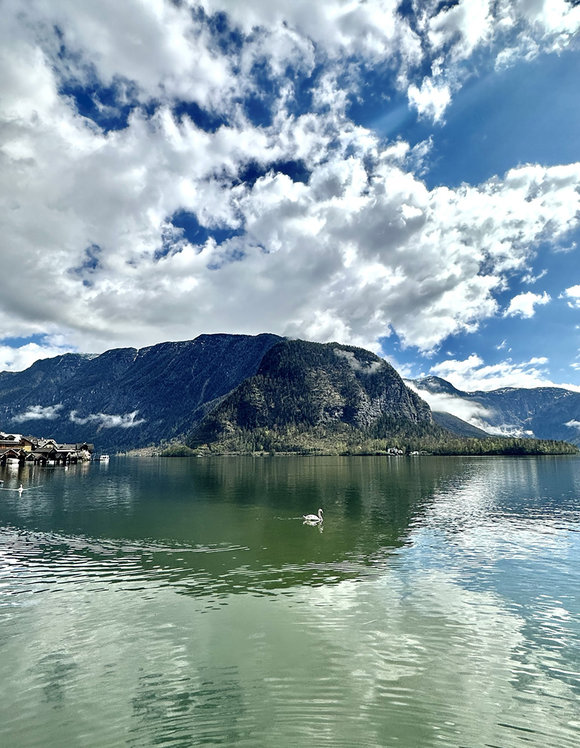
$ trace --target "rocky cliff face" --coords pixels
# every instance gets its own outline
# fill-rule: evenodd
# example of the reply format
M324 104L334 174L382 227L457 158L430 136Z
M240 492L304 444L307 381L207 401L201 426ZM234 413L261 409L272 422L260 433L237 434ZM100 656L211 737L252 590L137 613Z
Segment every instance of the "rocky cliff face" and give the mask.
M116 450L140 447L185 435L215 403L256 372L266 351L282 339L277 336L265 334L256 336L232 335L203 335L192 341L164 343L141 349L114 349L97 356L70 354L40 361L21 373L0 372L0 430L51 436L63 442L91 441L101 450Z
M366 350L335 344L322 344L285 340L272 347L265 355L255 375L244 382L215 408L200 425L193 430L190 440L192 446L214 442L256 431L271 441L272 432L278 435L290 432L296 434L315 433L321 438L340 432L357 432L369 438L382 438L399 433L422 433L436 430L428 404L406 387L400 376L388 363Z

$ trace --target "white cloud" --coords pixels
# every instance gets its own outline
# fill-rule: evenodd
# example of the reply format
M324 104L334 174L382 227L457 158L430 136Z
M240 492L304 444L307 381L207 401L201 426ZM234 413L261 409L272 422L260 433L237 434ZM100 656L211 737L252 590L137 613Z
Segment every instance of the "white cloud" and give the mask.
M226 56L214 54L207 31L195 18L185 5L159 0L125 0L120 4L112 0L103 0L98 3L78 3L73 0L61 0L49 3L31 0L24 6L16 0L7 0L3 15L9 19L18 17L19 31L24 30L53 62L66 80L89 82L96 75L101 84L108 86L122 86L128 96L140 100L177 98L220 109L231 95L234 82L230 61Z
M6 0L0 32L1 99L0 211L3 227L0 250L4 266L16 270L0 274L0 330L9 337L62 333L58 348L0 346L0 368L22 369L35 358L68 350L101 351L116 345L144 346L161 340L190 338L201 332L262 332L266 323L273 332L358 344L378 350L378 339L394 329L405 344L431 351L449 335L476 330L481 321L498 313L494 293L505 286L508 274L525 274L538 242L563 240L580 220L580 164L553 167L523 166L478 186L428 189L412 170L427 148L411 149L405 142L384 143L371 131L348 120L341 58L350 60L353 81L357 66L384 61L422 114L441 119L458 79L449 71L499 32L489 19L495 11L489 3L463 2L442 14L427 2L415 30L397 15L398 2L256 0L246 3L204 0L206 13L225 11L242 32L239 45L220 51L202 14L191 13L192 5L150 0L105 1L99 4ZM65 83L111 83L119 99L135 105L125 127L107 133L78 113L73 99L62 94ZM267 59L274 88L271 125L256 126L248 120L239 96L258 87L254 66ZM538 19L518 6L505 18L539 36L570 33L575 21L561 6L558 18L550 21L544 4ZM312 111L295 112L291 82L282 79L287 63L308 71L317 63L326 69L315 82ZM191 212L202 226L239 233L221 244L210 238L191 245L170 221L176 211ZM173 109L182 99L228 115L228 124L206 132ZM275 170L280 161L302 159L311 175L305 184ZM433 77L412 78L431 38ZM241 177L251 163L262 175L253 183L244 183ZM58 55L63 40L70 54Z
M20 336L51 327L65 332L69 346L96 351L115 345L142 345L214 331L260 332L267 317L271 331L371 346L392 326L407 343L429 350L451 333L476 330L480 321L497 313L493 292L502 286L504 273L522 270L548 226L556 239L576 223L580 200L576 188L580 167L522 168L477 187L429 189L382 150L373 135L331 115L281 116L271 129L236 126L208 133L160 108L151 121L136 113L125 130L107 135L95 134L64 108L76 148L48 121L42 128L25 120L14 130L13 143L34 141L35 168L10 155L4 158L3 178L15 207L5 209L3 256L8 263L27 257L16 278L4 273L0 279L0 322ZM243 233L219 246L213 240L192 247L173 230L167 218L178 209L193 211L207 226L228 226ZM313 170L307 185L275 172L258 179L253 186L233 184L236 175L250 160L265 164L299 155ZM96 246L94 263L87 265L86 247ZM168 255L159 259L156 252L165 246Z
M88 423L92 423L96 424L98 428L131 428L139 425L145 422L145 419L137 419L138 410L121 415L100 413L92 414L82 417L77 415L77 411L70 411L69 418L73 423L83 425Z
M349 351L340 349L334 349L335 355L340 358L344 358L348 363L351 368L355 371L366 374L372 374L384 367L384 363L380 361L364 362L360 362L353 351Z
M463 360L451 359L440 362L430 368L429 373L447 380L458 390L468 393L509 388L561 387L580 392L580 386L571 384L556 384L549 379L547 369L548 359L544 357L533 357L527 361L516 363L510 360L487 366L481 357L472 353L468 358ZM501 419L496 412L468 398L441 392L434 393L418 388L411 382L405 382L413 389L436 411L448 412L489 433L505 436L522 437L533 436L533 432L524 428L521 424L505 423L497 422ZM566 426L575 427L577 422L571 420Z
M442 10L429 19L427 36L430 44L435 53L440 52L444 48L448 48L453 59L465 59L471 56L475 49L482 44L490 41L493 35L494 23L490 0L461 0L456 5Z
M572 308L580 308L580 285L576 285L568 288L564 291L563 297L568 299L568 306Z
M535 28L539 30L548 45L553 49L559 50L571 43L580 25L580 8L576 5L565 0L535 0L531 2L527 0L516 0L511 6L512 18L528 24L531 31Z
M522 278L522 282L531 285L535 284L536 282L540 280L547 275L547 269L544 269L536 274L534 274L531 272L526 273Z
M477 390L487 391L507 387L561 387L580 392L580 386L572 384L556 384L548 377L548 359L544 357L533 357L526 361L514 362L510 359L494 364L486 364L481 357L472 353L468 358L463 360L451 359L439 362L430 368L429 373L440 377L449 381L458 389L471 392Z
M419 396L427 402L433 411L447 412L475 426L484 430L489 431L488 419L492 418L492 413L486 408L480 404L465 398L444 393L432 393L426 390L416 387L412 382L406 381L407 386L414 390Z
M27 410L12 417L11 420L15 422L21 422L31 420L53 420L59 417L60 413L59 412L63 407L62 403L50 406L46 406L36 405L30 406Z
M418 62L422 57L420 41L407 20L397 13L398 3L393 0L375 0L368 2L335 0L313 3L309 0L295 0L291 3L281 0L254 0L242 4L233 0L201 0L201 4L209 13L226 12L230 20L247 34L259 28L268 32L285 27L311 40L333 58L348 55L358 54L376 61L390 58L400 54L406 61Z
M410 105L414 107L420 116L425 116L430 118L435 122L441 121L444 113L451 101L451 92L449 87L446 83L439 84L435 83L429 78L424 78L419 89L415 84L411 84L408 89L408 96Z
M26 369L37 360L42 359L49 358L66 353L73 352L74 348L65 346L46 344L48 345L39 345L35 343L28 343L17 347L6 345L0 345L0 371L20 371ZM18 323L15 319L13 324L18 325ZM20 329L27 330L26 326ZM1 314L1 304L0 306L0 316Z
M508 307L504 312L504 316L519 316L523 318L530 318L534 316L536 305L546 305L552 298L545 292L542 294L536 294L532 292L525 292L516 296L511 299Z
M573 428L580 430L580 421L578 421L573 419L569 421L564 424L568 427Z

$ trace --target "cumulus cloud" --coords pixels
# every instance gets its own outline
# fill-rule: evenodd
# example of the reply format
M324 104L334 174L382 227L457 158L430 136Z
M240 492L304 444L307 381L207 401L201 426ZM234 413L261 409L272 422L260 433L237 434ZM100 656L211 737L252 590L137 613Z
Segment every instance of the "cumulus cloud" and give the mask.
M516 296L511 299L508 307L504 312L504 316L519 316L523 318L531 318L535 313L535 307L538 305L544 305L550 302L551 298L545 291L543 294L536 294L532 292L525 292Z
M451 92L449 86L443 83L441 84L434 83L431 78L425 78L422 82L420 89L416 84L411 84L408 89L408 96L410 104L416 109L420 116L427 116L435 122L441 121L444 113L451 101Z
M562 296L567 299L568 306L572 308L580 308L580 285L577 285L567 288Z
M102 413L90 414L86 416L78 416L76 411L71 411L69 415L69 420L76 424L83 425L89 423L95 424L99 428L131 428L139 425L145 422L145 419L137 419L138 410L121 415L115 414L108 414Z
M18 272L0 274L0 330L11 338L61 332L59 350L101 351L116 345L144 346L161 340L190 338L201 332L262 332L265 324L274 332L327 341L333 339L379 350L379 339L394 330L404 343L430 352L452 333L471 332L499 310L494 295L513 273L525 274L536 245L548 236L556 244L578 226L580 165L519 167L480 185L428 189L415 170L426 147L412 149L405 142L384 143L374 132L349 120L344 79L357 91L357 69L381 63L420 114L441 120L461 77L452 71L503 32L564 45L572 42L577 13L561 5L552 13L545 4L519 4L497 16L504 4L462 2L442 12L435 3L424 3L413 24L398 14L398 2L308 2L203 0L202 4L138 0L97 4L6 0L0 32L0 75L2 79L0 173L3 263ZM107 85L112 109L122 120L111 129L80 111L74 96L75 86L86 92ZM22 368L35 357L55 354L50 346L13 348L0 346L0 368ZM263 122L253 122L242 96L266 97L261 82L265 66L272 91ZM311 108L300 112L289 67L310 84ZM174 216L189 215L200 227L199 240L185 235ZM237 41L219 37L213 14L222 12L227 30L238 29ZM190 103L216 118L204 129L185 106ZM280 163L303 163L306 174L300 179ZM424 77L425 62L431 63L432 76ZM324 72L307 78L319 66Z
M429 19L427 37L432 49L437 52L448 50L451 56L456 59L465 59L471 56L475 49L492 38L494 27L494 20L490 0L461 0L456 5L442 9Z
M198 22L185 4L151 0L127 0L121 4L108 0L93 4L65 0L49 3L32 0L24 6L14 0L6 0L4 17L10 20L17 17L20 36L25 33L41 55L52 61L65 82L93 83L96 78L103 86L118 87L118 95L141 102L153 99L177 98L197 102L205 106L222 107L234 84L229 57L215 54L207 28Z
M529 387L560 386L580 392L580 387L570 384L556 385L550 380L547 369L548 359L544 357L533 357L526 361L520 362L514 362L510 359L494 364L486 364L481 357L472 353L466 360L450 359L439 362L430 368L430 373L450 381L454 386L461 390L472 391L478 389L485 391L505 387Z
M62 410L63 404L57 404L51 406L31 405L27 410L12 417L11 420L15 422L22 422L30 420L53 420L59 417L59 411Z
M295 0L291 3L280 0L256 0L242 4L228 0L201 0L201 4L209 13L226 12L234 25L249 34L257 29L271 33L272 30L286 27L311 40L333 58L357 54L375 61L387 59L398 56L409 63L418 62L422 57L420 37L411 28L409 21L398 13L397 3L390 0L375 0L371 2L344 2L340 0L328 0L315 4L308 0Z
M74 348L70 346L57 345L47 342L46 344L28 343L15 347L8 345L0 345L0 371L20 371L26 369L37 360L52 357L66 353L73 352ZM24 321L21 331L29 330L26 321ZM18 320L14 319L14 330L18 329ZM8 285L0 281L0 287ZM0 302L0 318L2 315L2 308Z
M136 113L125 130L105 136L88 132L71 114L71 131L85 146L71 150L61 133L48 126L35 149L42 162L34 167L35 188L21 174L29 168L17 158L5 157L3 174L17 207L5 212L6 262L28 257L16 285L8 273L1 278L0 321L18 331L38 331L48 324L67 332L70 346L99 351L114 344L141 345L225 329L259 333L267 316L273 332L372 346L392 326L406 343L428 351L451 333L476 330L480 321L497 313L494 291L502 286L504 273L521 270L549 226L556 238L576 225L580 200L576 187L580 166L517 169L477 187L427 189L422 181L383 154L376 138L345 123L342 131L331 115L281 119L273 128L231 127L204 133L189 120L177 121L168 109L160 109L151 121ZM250 184L234 184L235 177L249 160L266 165L297 154L312 166L307 184L273 171ZM191 211L205 227L227 228L240 234L220 243L210 239L199 245L190 244L170 222L177 209ZM40 137L33 121L19 126L14 142ZM87 263L87 247L99 247L93 262ZM19 289L24 283L31 291L25 299Z

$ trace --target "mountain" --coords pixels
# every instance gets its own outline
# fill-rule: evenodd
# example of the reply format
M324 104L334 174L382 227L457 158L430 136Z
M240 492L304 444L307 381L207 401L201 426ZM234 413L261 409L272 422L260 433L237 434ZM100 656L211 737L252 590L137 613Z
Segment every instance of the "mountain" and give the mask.
M458 417L446 412L436 411L432 411L432 416L434 421L443 428L449 431L453 434L460 436L475 438L485 438L491 435L482 429L472 425L468 422L463 420Z
M122 451L166 443L198 446L210 444L213 451L348 451L363 448L383 452L388 445L406 444L408 448L442 452L467 450L466 444L451 443L449 431L464 436L480 436L472 427L448 416L433 416L427 403L407 386L390 364L367 350L333 343L318 344L266 334L254 336L220 334L199 336L196 340L164 343L140 349L130 348L111 349L100 355L70 354L38 361L23 372L0 372L0 431L51 438L64 443L94 442L97 451ZM522 391L490 393L462 393L443 380L431 379L423 386L437 391L437 397L468 404L486 414L492 411L491 398L495 396L498 423L513 423L527 415L526 423L539 437L545 433L535 421ZM542 391L556 422L580 421L580 408L575 406L577 394L558 389ZM567 426L564 435L569 438L579 433ZM484 450L504 449L488 441ZM487 398L485 407L474 398Z
M446 410L493 434L499 434L534 437L540 439L564 440L580 446L580 393L556 387L526 388L502 388L497 390L468 392L459 390L445 380L434 376L410 381L413 388L424 395L434 410ZM434 415L435 420L441 421Z
M98 356L68 354L38 361L23 372L0 372L0 430L51 437L63 442L94 442L97 450L110 451L142 447L185 435L215 403L256 372L266 351L282 339L276 335L264 334L255 336L225 335L202 335L192 341L163 343L138 350L133 348L112 349Z
M428 405L406 386L397 372L384 360L366 350L334 343L323 344L294 340L283 340L267 351L255 375L246 380L220 403L193 431L189 440L189 446L217 443L232 451L322 449L339 441L386 438L394 435L419 436L440 434L442 430L434 424Z

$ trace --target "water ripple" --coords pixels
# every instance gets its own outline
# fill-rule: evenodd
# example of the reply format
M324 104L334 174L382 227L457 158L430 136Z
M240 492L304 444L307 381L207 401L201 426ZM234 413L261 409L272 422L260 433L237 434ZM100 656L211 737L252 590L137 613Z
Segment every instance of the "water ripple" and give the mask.
M6 492L0 503L0 744L8 746L197 746L201 745L280 746L519 746L569 748L580 743L577 703L580 696L580 516L576 490L580 485L580 461L504 460L338 460L206 461L117 463L102 472L55 474L21 501ZM323 531L302 526L301 512L322 505L326 511Z

